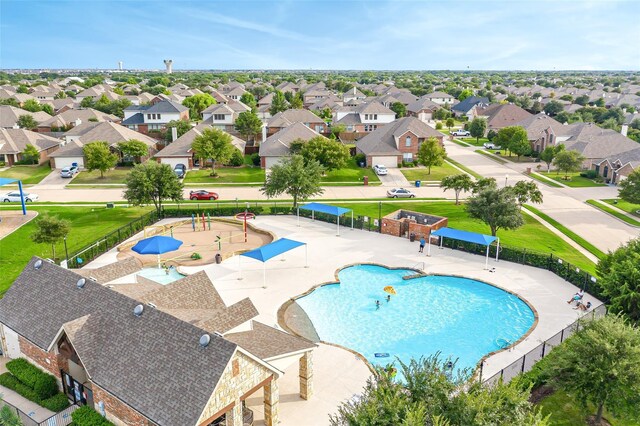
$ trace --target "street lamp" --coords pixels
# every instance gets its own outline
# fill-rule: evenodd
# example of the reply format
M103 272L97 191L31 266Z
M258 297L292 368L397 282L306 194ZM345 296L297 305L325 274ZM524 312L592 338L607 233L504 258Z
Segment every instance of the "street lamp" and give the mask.
M507 173L505 176L505 187L507 186L508 182L509 175Z
M65 253L65 259L68 265L69 254L68 256L67 242L67 238L68 237L64 236L63 241L64 241Z

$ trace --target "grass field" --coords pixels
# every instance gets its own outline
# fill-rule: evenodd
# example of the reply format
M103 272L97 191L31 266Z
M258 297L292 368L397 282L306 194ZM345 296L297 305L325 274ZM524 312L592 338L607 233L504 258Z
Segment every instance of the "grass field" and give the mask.
M543 399L538 405L545 416L551 414L550 420L550 424L554 426L587 426L586 418L595 414L597 410L594 406L590 405L586 411L576 400L564 392L560 391L556 391L551 395ZM604 417L612 426L637 426L639 422L628 419L616 418L605 410Z
M90 185L111 184L124 184L127 176L131 170L130 166L125 168L115 168L104 173L104 178L100 178L100 171L96 170L90 172L85 170L79 173L69 182L71 185L76 184Z
M535 180L544 184L548 186L559 188L563 186L559 184L552 180L545 179L536 174L538 172L534 172L528 175L528 176Z
M475 152L501 164L505 164L509 162L503 159L499 156L493 155L490 153L484 150L480 149L476 150L475 151Z
M46 213L71 221L71 228L67 238L67 246L70 253L77 250L97 239L137 218L146 212L150 211L150 208L122 208L107 209L103 207L48 207L30 207L30 209L38 211L40 215ZM33 255L49 258L53 257L50 244L36 244L32 242L30 236L35 230L35 224L33 220L0 241L0 271L0 296L6 291ZM58 258L64 258L64 245L62 241L56 245L56 254Z
M478 146L482 147L485 143L489 143L490 142L488 138L479 138L477 142L475 137L458 137L456 138L471 145Z
M471 175L477 179L481 179L484 177L466 166L450 158L447 158L446 161L447 162L463 170Z
M594 187L605 186L605 183L599 183L591 179L581 177L579 172L570 173L568 174L569 180L565 180L565 176L564 173L559 173L556 171L549 172L538 172L538 173L563 184L570 187Z
M341 182L345 185L362 185L364 175L369 177L369 182L375 184L380 182L379 178L373 171L373 169L368 167L364 168L359 167L353 158L351 158L347 167L329 172L322 179L322 183L334 183Z
M620 199L604 199L603 201L629 213L640 218L640 205L627 202Z
M587 200L586 203L609 214L623 221L632 226L640 227L640 221L636 220L609 207L605 204L603 204L595 200Z
M445 162L442 166L431 167L431 172L429 175L426 167L412 168L404 168L400 169L403 175L410 181L420 180L423 181L441 181L445 176L460 174L460 171L455 168L451 165Z
M184 181L185 184L198 183L213 185L221 183L228 184L235 184L244 185L251 183L262 185L265 180L265 172L262 168L253 166L254 167L224 168L216 168L217 177L210 177L211 169L194 170L188 171Z
M8 170L0 171L0 177L7 178L18 179L22 181L23 185L32 185L38 183L51 172L49 162L38 166L17 165L10 168Z

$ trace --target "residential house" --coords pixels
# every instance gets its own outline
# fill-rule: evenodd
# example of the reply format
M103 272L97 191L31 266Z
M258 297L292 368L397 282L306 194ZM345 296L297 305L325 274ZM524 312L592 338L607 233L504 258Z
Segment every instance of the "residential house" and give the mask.
M146 135L151 131L158 131L163 130L170 121L179 120L189 121L189 109L182 105L173 101L164 100L148 105L133 105L124 109L124 118L121 125Z
M202 134L202 131L208 128L213 128L218 126L202 123L188 131L154 155L154 156L161 164L168 164L173 168L178 164L184 164L188 169L192 169L199 161L192 150L192 146L194 139ZM231 135L233 146L239 150L243 155L245 151L246 142L238 137Z
M241 102L233 100L226 104L214 104L210 106L202 112L203 123L211 124L215 127L228 132L234 132L234 124L239 114L251 110L250 108Z
M353 87L346 92L344 93L342 98L343 102L347 102L354 99L360 100L364 100L367 96L362 93L362 92L355 87Z
M629 177L629 175L635 171L640 170L640 146L628 150L607 158L600 161L592 161L591 168L600 176L604 178L607 183L617 184Z
M41 164L49 160L49 156L59 148L62 142L61 140L24 129L7 128L0 128L0 161L8 166L12 166L17 162L23 160L22 154L28 145L34 146L38 151L40 155L38 161Z
M308 110L300 109L290 109L278 113L269 119L266 125L266 136L270 136L295 123L301 123L318 133L327 133L327 126L323 119Z
M39 123L37 130L41 132L64 131L68 130L78 124L85 122L101 122L106 121L118 123L122 120L119 117L90 108L80 108L76 109L68 109L44 121Z
M322 90L313 90L305 91L303 95L303 103L305 107L307 107L321 100L335 97L335 95L329 91L324 89Z
M527 132L528 139L531 144L532 150L537 152L541 152L548 146L556 146L556 140L559 136L563 141L562 136L567 132L567 127L552 118L541 112L540 114L530 116L521 121L515 123L512 125L523 127Z
M442 145L444 135L426 124L416 117L404 117L373 131L356 142L356 151L366 155L367 166L371 167L376 164L380 164L390 168L395 168L403 161L411 162L415 159L420 146L427 138L436 138Z
M228 91L224 92L224 96L230 100L239 101L243 94L248 92L241 86L237 86Z
M417 100L411 103L407 107L407 115L416 117L425 123L433 120L433 114L441 105L430 100L423 96Z
M20 116L24 115L28 115L34 118L35 121L39 124L44 122L52 118L49 114L43 111L35 112L31 112L23 109L8 105L0 105L0 128L17 128L17 122Z
M476 109L480 108L484 108L489 106L490 102L488 98L484 97L471 96L467 98L451 107L451 110L454 116L459 118L465 116L469 121L476 117Z
M447 93L439 91L436 91L431 93L425 94L422 98L433 102L442 106L446 104L450 106L450 107L457 103L457 99L453 96Z
M44 101L54 101L55 97L60 91L62 89L58 88L57 90L49 86L39 85L40 86L33 87L29 90L29 94L39 101L41 103Z
M280 162L282 159L290 156L290 146L293 141L298 140L306 141L322 135L301 122L295 122L283 128L265 139L259 146L259 153L261 160L261 168L269 169L274 165Z
M513 104L497 104L482 108L476 109L476 116L487 119L487 131L493 130L497 131L505 127L513 126L517 123L526 119L532 116L532 114L518 106Z
M283 93L289 92L294 94L298 92L301 88L296 84L292 82L285 81L276 86L276 90L277 90Z
M73 402L93 408L117 425L164 426L243 425L245 416L252 417L243 400L259 391L264 392L264 418L267 426L278 424L279 391L278 382L285 368L294 365L301 379L297 387L301 400L312 396L312 354L315 344L252 320L259 313L248 297L232 305L226 305L205 272L200 272L164 286L143 278L132 284L111 284L107 281L97 281L103 277L127 279L126 273L137 269L132 258L98 269L73 271L34 257L0 301L0 328L2 352L11 358L24 358L56 377L59 386Z
M376 129L394 121L396 113L375 100L371 102L361 104L354 108L344 107L337 110L334 116L334 124L344 124L349 132L370 132Z

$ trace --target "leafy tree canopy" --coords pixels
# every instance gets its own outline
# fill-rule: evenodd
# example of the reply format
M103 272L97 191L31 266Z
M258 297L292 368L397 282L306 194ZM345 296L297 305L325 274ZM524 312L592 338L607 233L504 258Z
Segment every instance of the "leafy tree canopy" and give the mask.
M297 207L299 200L305 200L315 195L321 195L324 191L320 185L323 169L321 165L316 161L305 162L304 156L296 154L271 167L266 179L264 187L260 190L268 197L275 197L281 194L285 193L292 197L294 202L294 208Z
M136 165L128 175L126 179L126 189L124 193L124 197L130 203L134 205L144 205L152 203L155 207L157 212L161 212L163 202L168 200L176 202L180 202L182 198L183 185L170 166L150 160L144 163Z

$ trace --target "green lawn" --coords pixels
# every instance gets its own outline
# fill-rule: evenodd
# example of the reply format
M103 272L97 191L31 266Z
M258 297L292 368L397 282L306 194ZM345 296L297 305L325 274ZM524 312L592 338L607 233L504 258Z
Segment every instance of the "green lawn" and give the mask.
M350 159L347 167L329 172L322 179L322 183L336 183L340 182L343 183L347 182L353 185L362 185L364 175L369 177L369 183L376 184L380 182L378 176L373 172L372 168L367 167L363 168L359 167L356 163L354 158Z
M31 210L35 210L42 214L47 213L71 221L71 228L67 238L67 245L70 253L81 248L95 240L137 218L151 208L130 208L120 207L112 209L107 209L103 207L59 207L47 206L45 207L30 207ZM35 255L47 258L52 258L51 246L47 244L36 244L31 241L30 236L35 230L35 225L33 220L0 241L0 271L0 296L5 292L20 273L30 258ZM56 247L56 257L64 259L64 245L61 241Z
M570 245L529 215L523 214L525 225L517 230L499 230L498 235L502 244L512 247L516 247L544 253L552 253L590 273L595 274L595 264ZM449 227L480 233L490 233L489 227L480 221L470 218L464 209L463 205L456 206L453 202L416 202L410 203L398 201L400 202L382 203L381 207L383 216L399 209L406 209L441 216L449 217ZM340 206L353 209L355 215L364 215L374 218L378 218L379 202L370 203L350 203L340 204Z
M192 170L187 172L184 182L185 184L196 183L215 185L216 184L235 184L244 185L252 183L262 185L265 180L265 171L259 167L251 166L253 167L224 168L216 168L217 177L210 177L211 169Z
M490 142L488 138L484 137L477 140L476 139L475 137L457 137L457 139L458 139L472 145L478 146L482 147L485 143L489 143Z
M581 177L579 172L570 173L568 174L569 180L565 180L565 175L556 171L546 172L540 172L540 174L550 178L570 187L594 187L605 186L605 183L599 183L591 179Z
M447 158L446 161L447 162L465 171L474 177L479 180L483 178L484 177L466 166L456 161L451 158Z
M70 182L71 185L78 184L90 185L111 184L124 184L127 176L131 170L130 166L125 168L115 168L104 173L104 178L101 178L100 171L96 170L90 172L85 170L77 174Z
M632 226L640 227L640 221L634 219L611 208L606 205L599 202L595 200L587 200L586 203L609 214L614 216L619 219L627 223Z
M480 149L476 150L475 151L475 152L501 164L506 164L508 161L505 160L499 156L493 155L490 153L484 150Z
M533 172L527 176L529 176L529 177L548 186L559 188L563 186L551 180L548 180L543 178L538 175L537 176L537 172Z
M597 409L592 405L585 411L579 403L572 397L561 391L556 391L551 395L543 399L538 405L545 416L551 414L550 420L550 424L554 426L587 426L586 418L591 415L595 415ZM616 418L605 410L604 417L612 426L637 426L638 422L630 419Z
M51 172L49 162L38 166L32 166L20 165L14 166L4 171L0 171L0 177L7 178L20 179L24 185L32 185L38 183Z
M640 205L627 202L620 199L604 199L603 201L629 213L635 216L640 217Z
M431 172L429 175L426 167L412 168L402 168L401 171L404 176L410 181L420 180L423 181L441 181L445 176L460 174L460 171L451 165L445 162L442 166L436 166L431 168Z

